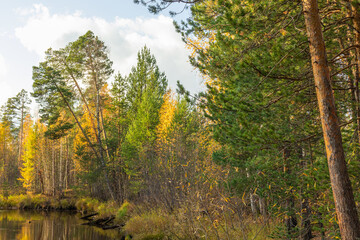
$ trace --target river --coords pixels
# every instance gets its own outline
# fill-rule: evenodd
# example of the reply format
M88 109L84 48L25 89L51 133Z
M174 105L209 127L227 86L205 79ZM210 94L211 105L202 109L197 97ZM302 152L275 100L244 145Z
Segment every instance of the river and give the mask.
M83 225L80 225L84 221L80 220L80 216L73 212L59 212L53 211L49 212L43 211L31 211L9 210L0 210L0 240L106 240L121 239L118 230L104 230L94 227Z

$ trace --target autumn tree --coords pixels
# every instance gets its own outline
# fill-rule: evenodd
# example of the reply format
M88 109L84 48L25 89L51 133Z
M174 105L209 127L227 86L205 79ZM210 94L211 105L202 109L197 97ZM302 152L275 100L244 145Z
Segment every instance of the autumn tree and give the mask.
M7 123L8 122L1 122L0 126L0 130L1 156L0 167L1 175L0 173L1 185L4 190L8 187L9 183L13 183L13 181L12 177L16 176L17 175L16 166L13 166L15 162L16 159L13 159L14 153L12 144L14 143L10 127Z
M29 113L29 104L32 102L29 98L28 93L24 90L22 90L14 97L9 98L6 103L2 108L1 119L4 129L7 132L5 137L4 135L3 149L3 153L4 161L8 168L5 175L13 176L15 178L19 177L19 172L18 170L21 165L21 161L23 150L24 126L25 118ZM13 180L16 180L12 178L11 182L14 184ZM11 143L7 145L10 141Z
M52 126L57 126L55 130L64 136L67 130L74 126L69 119L69 117L73 118L84 137L88 145L98 161L101 163L101 169L111 198L115 198L113 190L110 184L106 167L109 156L105 145L107 136L104 130L103 107L104 100L101 91L113 71L111 68L112 63L108 58L106 47L103 42L90 31L63 49L57 50L49 49L47 52L46 61L40 64L39 67L34 67L34 95L45 105L47 101L43 101L46 97L53 100L50 108L43 108L41 109L49 119ZM75 103L79 103L84 105L96 137L95 140L96 144L92 141L81 124L80 117L77 112ZM52 104L59 100L61 105ZM85 86L84 90L80 85L81 81ZM60 112L61 109L67 111Z
M28 191L26 192L30 192L34 189L33 184L34 186L35 174L35 161L37 145L37 137L38 133L37 129L37 125L32 126L33 124L31 120L29 115L26 117L28 118L26 130L24 136L25 134L25 138L24 154L22 158L22 166L20 170L21 176L19 180L23 183L23 187Z

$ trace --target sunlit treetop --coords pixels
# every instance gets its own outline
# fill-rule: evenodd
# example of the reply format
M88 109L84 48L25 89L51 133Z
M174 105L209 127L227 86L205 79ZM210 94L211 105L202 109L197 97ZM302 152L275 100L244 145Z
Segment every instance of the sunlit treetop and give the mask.
M149 12L156 14L164 10L168 10L169 8L169 13L172 17L188 9L192 4L197 3L202 1L204 0L148 0L150 1L142 0L134 0L134 3L138 4L140 3L148 8ZM176 10L171 10L170 6L171 6L175 3L181 4L181 8L179 10L175 11Z

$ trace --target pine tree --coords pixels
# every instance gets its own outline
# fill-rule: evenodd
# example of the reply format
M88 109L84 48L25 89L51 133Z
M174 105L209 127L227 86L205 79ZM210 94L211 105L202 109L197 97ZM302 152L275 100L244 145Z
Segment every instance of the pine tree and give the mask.
M128 118L131 123L125 137L122 147L122 155L125 159L126 173L132 177L133 192L138 192L146 187L145 183L151 181L151 176L155 160L155 150L156 130L159 120L159 111L162 104L167 85L167 80L164 73L161 73L156 63L155 57L151 55L150 50L145 47L138 53L138 61L136 67L133 67L131 73L125 78L128 83L128 89L126 96L129 108L128 113Z
M299 1L210 1L202 0L185 2L192 5L191 10L192 16L187 22L177 26L187 44L196 51L190 61L210 80L201 102L205 113L211 121L214 138L221 144L222 149L214 153L214 160L221 164L233 166L240 170L232 173L234 189L253 189L257 189L257 193L279 201L287 199L284 209L290 220L295 211L303 212L303 206L293 206L291 198L301 195L305 203L311 191L317 195L321 192L319 187L312 188L305 184L320 178L324 185L329 186L328 175L322 151L324 145L318 137L321 131L320 122L324 120L317 109L314 88L311 64L303 12ZM356 121L358 101L357 96L358 89L356 68L357 54L359 48L356 44L357 38L357 4L353 1L319 1L321 21L330 69L331 83L337 103L337 113L343 123L346 142L344 146L352 159L358 159L357 145L352 142L354 129L358 129ZM177 1L160 1L149 1L150 11L157 12ZM333 203L314 197L310 201L333 208ZM297 234L293 224L288 224L288 238L293 237ZM271 191L267 191L266 185L278 176L286 180L267 185ZM321 166L322 171L317 173L313 169L314 165ZM338 228L329 221L329 227ZM351 160L350 170L355 167ZM303 235L310 237L311 232ZM350 195L342 199L351 199ZM321 46L316 51L325 49ZM346 189L351 188L348 182ZM352 30L356 34L348 34ZM274 189L274 184L280 188ZM323 211L323 216L329 214ZM306 175L311 172L311 177ZM326 93L330 95L331 90Z
M310 51L317 96L320 112L324 138L332 187L335 203L342 239L355 239L360 238L360 224L355 202L352 188L347 169L343 147L339 121L336 113L335 102L330 82L330 74L326 52L325 44L323 38L317 0L303 0L304 13L307 31L309 39Z
M75 125L79 128L96 159L101 165L101 169L110 197L115 200L115 196L108 177L107 167L107 163L110 156L106 144L108 143L104 125L104 98L103 90L109 77L113 73L112 64L108 57L107 49L104 43L89 30L85 35L81 36L74 42L68 44L65 48L58 50L49 49L46 53L46 62L40 63L39 67L34 67L33 75L34 83L34 96L42 105L40 112L49 125L48 131L48 135L54 139L65 136L71 128ZM80 105L85 106L84 111L88 116L91 124L92 129L95 133L96 138L92 140L82 125L80 119L81 117L77 111L76 106ZM86 89L82 89L81 82L85 85Z

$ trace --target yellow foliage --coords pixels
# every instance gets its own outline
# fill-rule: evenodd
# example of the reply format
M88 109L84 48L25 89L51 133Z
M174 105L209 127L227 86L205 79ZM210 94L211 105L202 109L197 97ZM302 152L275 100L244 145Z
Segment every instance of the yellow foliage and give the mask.
M84 171L85 173L86 169L81 162L82 156L78 154L77 150L82 149L81 153L85 153L87 151L91 151L85 137L84 136L82 132L79 128L77 128L73 146L74 150L74 170L79 173ZM95 143L96 141L96 134L93 123L92 122L92 118L91 113L89 113L84 104L83 109L84 113L80 121L81 121L81 125L89 138L91 142ZM89 111L92 111L91 107Z
M283 29L280 29L280 32L284 37L287 33L287 31Z
M160 109L159 116L159 123L157 126L157 135L159 140L164 142L167 143L167 139L166 138L173 119L177 102L173 96L173 94L170 89L163 97L164 102L163 103Z
M6 149L9 149L12 145L12 136L10 132L10 128L8 125L1 123L0 124L0 141L2 145L2 151L6 151ZM4 161L0 161L0 176L3 176L5 173L5 163ZM4 153L1 154L4 155Z
M205 52L206 53L209 47L211 42L215 41L216 37L215 32L211 31L208 35L210 35L206 37L202 36L190 38L187 38L186 43L186 48L190 50L191 52L191 57L195 58L197 50L201 50ZM210 84L211 85L214 81L210 76L206 74L202 74L202 78L203 78L206 84ZM212 59L207 59L210 60Z
M163 152L164 152L165 148L171 145L172 145L171 139L168 138L168 134L171 128L171 126L174 116L176 108L177 102L174 98L173 94L170 89L164 96L163 99L164 101L160 109L159 114L159 124L158 124L156 129L157 133L157 150L160 156ZM160 164L162 165L166 163L162 161L165 159L164 158L160 158Z

